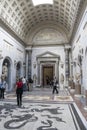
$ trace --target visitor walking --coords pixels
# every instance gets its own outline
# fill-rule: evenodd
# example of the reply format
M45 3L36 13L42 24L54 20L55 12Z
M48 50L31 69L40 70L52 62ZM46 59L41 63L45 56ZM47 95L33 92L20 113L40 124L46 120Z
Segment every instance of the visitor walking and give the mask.
M0 98L2 99L6 98L4 96L5 88L6 90L6 85L7 85L5 80L2 78L1 77L0 88Z
M57 82L56 77L54 77L53 84L53 89L52 93L54 94L55 90L58 95L57 85Z
M20 106L22 105L22 98L23 90L23 86L22 79L19 79L17 83L16 84L16 88L17 100L17 105Z

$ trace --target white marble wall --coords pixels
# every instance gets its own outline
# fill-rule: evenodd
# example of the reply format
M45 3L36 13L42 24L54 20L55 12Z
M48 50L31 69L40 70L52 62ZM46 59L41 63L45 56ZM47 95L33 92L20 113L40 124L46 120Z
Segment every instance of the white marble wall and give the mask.
M73 60L77 62L78 57L79 53L80 50L83 49L83 54L81 54L82 56L82 76L83 78L82 83L82 87L85 89L87 89L87 7L86 9L83 16L81 21L80 22L78 29L72 43L72 50ZM76 68L74 65L73 72L74 74L72 75L74 75L80 71L79 68L79 67L76 62ZM75 79L74 80L76 83Z
M11 76L10 83L11 81L10 86L10 90L12 90L14 86L16 79L16 64L14 64L14 60L15 61L17 62L15 63L20 62L22 67L21 68L21 75L22 77L24 72L23 67L23 62L25 62L25 50L24 46L15 39L13 37L0 27L0 54L1 54L3 58L1 59L0 60L0 77L2 73L2 67L4 59L8 58L11 64L11 74L10 78Z

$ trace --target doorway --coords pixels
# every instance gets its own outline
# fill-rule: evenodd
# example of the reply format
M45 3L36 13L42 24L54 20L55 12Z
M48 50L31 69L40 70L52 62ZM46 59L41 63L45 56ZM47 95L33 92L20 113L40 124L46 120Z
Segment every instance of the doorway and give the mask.
M53 80L53 66L43 66L43 86L49 86L51 81Z

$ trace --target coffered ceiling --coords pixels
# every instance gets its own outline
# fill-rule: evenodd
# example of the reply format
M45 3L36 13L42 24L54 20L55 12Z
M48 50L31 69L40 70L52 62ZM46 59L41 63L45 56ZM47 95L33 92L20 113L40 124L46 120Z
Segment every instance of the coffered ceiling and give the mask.
M55 23L56 23L57 29L58 27L60 28L64 31L67 37L68 41L69 41L72 34L74 25L78 14L79 8L80 7L82 3L80 3L86 1L84 0L53 0L53 4L42 4L35 6L33 4L32 0L0 0L0 18L6 25L7 26L23 41L24 41L25 45L28 45L28 37L33 29L37 26L41 26L47 22L49 24L50 22Z

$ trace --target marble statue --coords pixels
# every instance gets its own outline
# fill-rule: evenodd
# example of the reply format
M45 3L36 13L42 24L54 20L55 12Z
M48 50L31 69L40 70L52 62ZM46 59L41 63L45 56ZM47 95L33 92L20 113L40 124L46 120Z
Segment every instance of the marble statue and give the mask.
M60 81L63 85L64 82L64 76L65 75L61 74Z
M7 78L8 74L8 70L7 63L5 63L2 68L2 77Z

